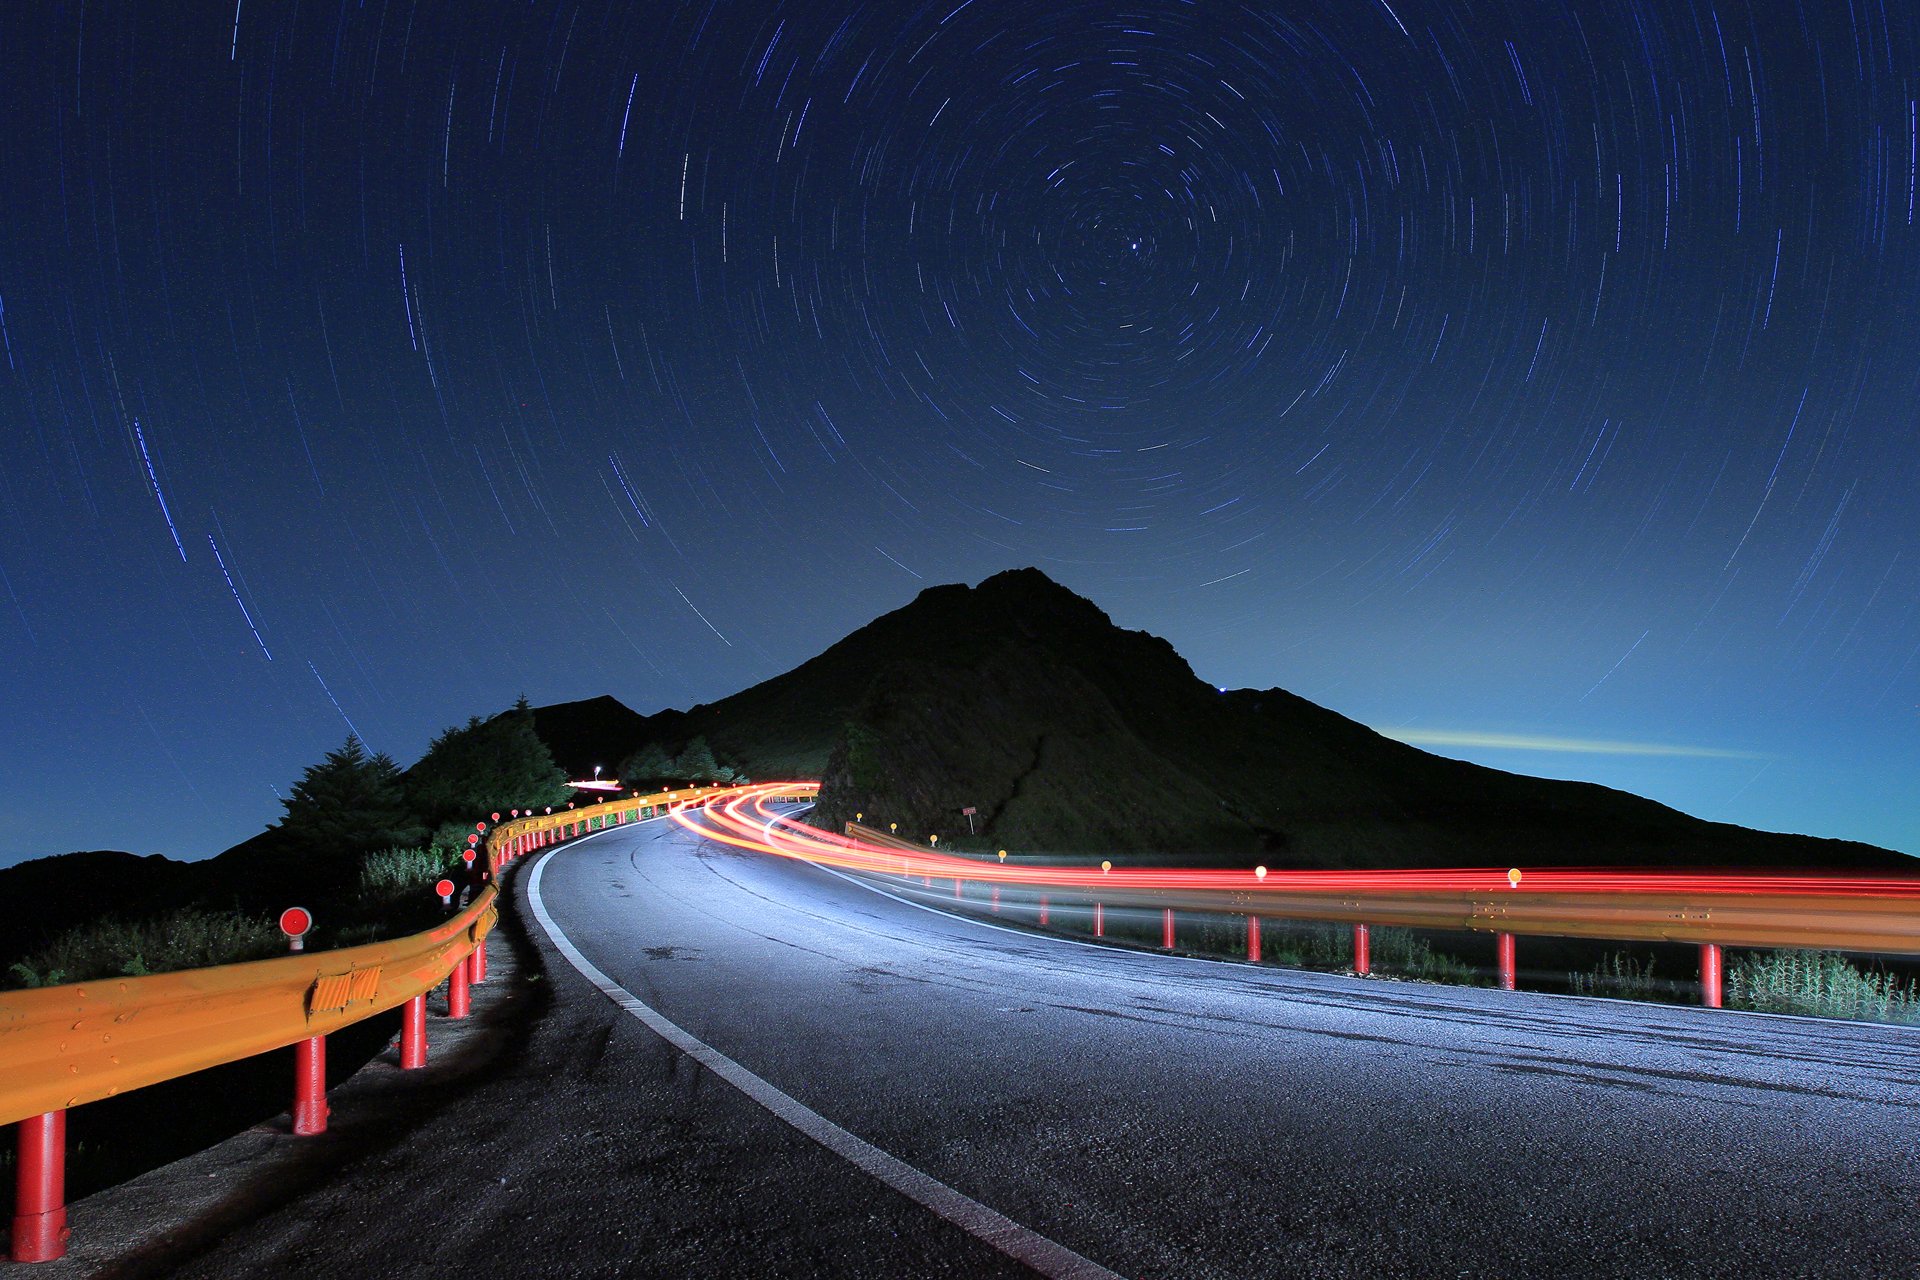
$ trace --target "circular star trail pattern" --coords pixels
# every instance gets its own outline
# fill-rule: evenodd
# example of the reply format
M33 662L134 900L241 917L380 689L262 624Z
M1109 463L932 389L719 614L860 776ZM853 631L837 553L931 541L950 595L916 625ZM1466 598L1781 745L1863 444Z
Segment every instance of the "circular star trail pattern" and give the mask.
M1167 635L1217 685L1282 686L1413 740L1504 767L1605 781L1720 819L1920 847L1909 803L1920 721L1920 324L1920 15L1898 5L1640 3L1010 4L267 3L154 5L27 6L0 19L9 125L0 247L0 624L7 859L87 843L203 855L273 819L286 782L351 729L405 762L441 727L528 693L537 703L610 692L642 710L712 699L788 668L921 587L1032 562L1132 625ZM94 805L77 829L46 802L79 789Z

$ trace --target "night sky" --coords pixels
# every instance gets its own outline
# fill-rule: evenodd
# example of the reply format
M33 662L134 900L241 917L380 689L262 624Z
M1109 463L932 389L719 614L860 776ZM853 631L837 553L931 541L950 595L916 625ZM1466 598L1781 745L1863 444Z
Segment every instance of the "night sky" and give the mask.
M1920 6L1875 0L1758 4L1612 0L838 4L428 0L21 1L0 16L0 860L94 847L206 857L274 820L289 782L353 730L405 765L445 726L507 705L613 694L640 711L712 700L785 670L924 587L1032 563L1131 626L1164 635L1215 685L1283 688L1463 759L1624 787L1713 819L1920 849Z

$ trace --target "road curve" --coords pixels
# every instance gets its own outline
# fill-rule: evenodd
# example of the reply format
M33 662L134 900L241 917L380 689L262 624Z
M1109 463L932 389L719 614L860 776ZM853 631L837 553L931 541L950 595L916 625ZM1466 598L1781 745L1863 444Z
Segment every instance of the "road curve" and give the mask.
M647 1010L809 1113L953 1194L942 1217L775 1117L596 991L537 935L553 999L512 1066L404 1143L177 1267L186 1276L293 1262L310 1275L350 1274L373 1258L442 1272L577 1274L989 1275L1026 1273L963 1210L970 1203L1021 1229L1015 1243L1138 1276L1913 1275L1920 1266L1920 1174L1911 1136L1920 1097L1920 1032L1908 1029L1367 980L1116 951L999 928L897 899L820 868L720 846L663 821L618 828L559 848L538 865L539 908L588 967ZM417 1206L426 1243L401 1238L372 1196ZM435 1179L451 1148L463 1179L451 1194Z

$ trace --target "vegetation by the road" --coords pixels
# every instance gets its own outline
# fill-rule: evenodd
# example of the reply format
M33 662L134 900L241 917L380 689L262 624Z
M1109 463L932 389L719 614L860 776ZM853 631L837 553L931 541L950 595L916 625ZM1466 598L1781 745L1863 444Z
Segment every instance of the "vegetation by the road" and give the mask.
M522 700L503 714L446 729L412 768L403 772L383 753L370 753L355 735L306 770L289 788L282 820L254 839L205 864L165 864L165 874L109 897L98 884L86 886L102 901L88 916L39 929L0 954L0 987L39 986L191 968L262 958L286 949L274 923L281 909L295 904L312 910L315 922L308 949L322 949L396 936L428 926L442 913L430 886L444 875L464 884L466 868L461 856L476 819L507 810L563 805L573 793L534 728L532 709ZM36 891L44 898L66 897L55 883Z
M37 987L224 964L267 957L285 950L285 942L270 919L245 913L187 908L149 919L133 921L107 918L65 932L46 947L9 966L10 985Z
M1784 950L1739 955L1725 972L1724 995L1728 1006L1760 1011L1908 1023L1920 1021L1920 991L1912 979L1903 979L1883 971L1862 970L1839 952Z

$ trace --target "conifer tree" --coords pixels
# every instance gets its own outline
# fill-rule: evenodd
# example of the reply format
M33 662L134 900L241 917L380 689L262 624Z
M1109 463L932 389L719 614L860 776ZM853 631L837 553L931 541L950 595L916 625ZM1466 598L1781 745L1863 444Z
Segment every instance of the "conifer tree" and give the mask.
M350 734L341 748L328 753L323 761L307 768L282 801L287 811L279 825L301 853L324 856L353 856L371 849L417 843L425 833L409 811L396 764L384 753L369 755L357 735Z
M450 727L433 740L423 758L407 773L406 790L412 805L428 822L471 821L475 814L564 803L572 794L564 774L535 730L532 710L523 696L512 708L486 721L473 716L464 727Z

